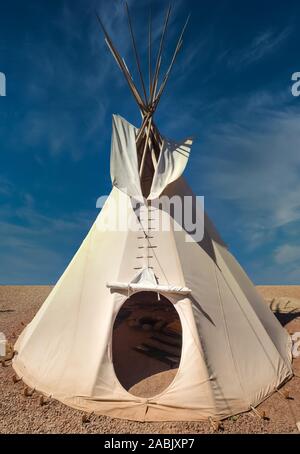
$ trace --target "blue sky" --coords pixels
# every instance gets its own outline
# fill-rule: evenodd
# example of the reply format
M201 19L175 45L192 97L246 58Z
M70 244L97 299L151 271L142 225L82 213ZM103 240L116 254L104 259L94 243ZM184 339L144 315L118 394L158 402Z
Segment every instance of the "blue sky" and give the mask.
M191 12L191 21L184 41L184 45L156 116L156 121L162 134L179 139L192 134L196 139L186 176L197 195L205 195L206 208L224 239L256 284L299 284L300 273L300 99L291 95L291 74L300 70L299 36L300 6L299 1L207 1L179 0L174 2L166 49L165 66L179 31L187 14ZM138 126L140 122L140 114L119 72L104 43L93 11L98 10L118 47L128 63L133 61L123 3L117 0L43 0L12 0L0 3L0 71L6 74L7 97L0 97L0 284L48 284L56 281L76 251L98 213L95 199L110 192L109 161L112 113L119 113ZM145 56L148 0L130 0L130 4L140 51ZM158 28L168 4L165 0L152 0L156 45L159 37Z

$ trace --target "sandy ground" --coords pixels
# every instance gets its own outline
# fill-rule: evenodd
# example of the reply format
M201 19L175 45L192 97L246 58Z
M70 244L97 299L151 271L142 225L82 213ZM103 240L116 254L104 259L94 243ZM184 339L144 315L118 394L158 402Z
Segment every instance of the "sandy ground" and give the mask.
M120 420L102 416L92 416L87 424L82 422L82 412L70 408L58 402L53 400L48 404L41 407L39 403L39 395L35 393L32 397L26 398L23 394L23 383L13 384L12 377L14 373L11 367L0 367L0 433L159 433L173 433L177 434L192 433L212 433L213 429L209 422L174 422L142 423ZM264 411L270 420L262 420L251 412L236 416L223 421L223 433L298 433L295 423L300 420L300 379L295 377L283 387L282 391L288 390L292 400L286 400L279 393L274 394L258 407L258 411ZM9 341L13 343L24 327L32 318L51 290L51 286L1 286L0 291L0 331L5 333ZM261 286L257 288L266 300L266 304L274 304L280 301L277 315L281 322L290 333L300 331L300 286L279 286L273 287ZM162 377L154 376L151 383L143 381L137 385L138 391L146 385L155 388L155 382L161 383ZM293 361L295 374L300 375L300 358ZM175 374L173 370L162 374Z
M258 286L256 287L260 294L266 299L278 298L280 297L295 298L300 299L300 286L295 286L289 285L291 286Z

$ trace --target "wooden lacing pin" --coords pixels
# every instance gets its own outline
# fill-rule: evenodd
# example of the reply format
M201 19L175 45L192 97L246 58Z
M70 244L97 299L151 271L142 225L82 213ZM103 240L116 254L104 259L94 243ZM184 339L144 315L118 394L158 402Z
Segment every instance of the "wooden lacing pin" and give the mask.
M267 416L265 411L263 411L261 412L256 409L252 406L250 406L251 409L255 414L257 416L261 419L263 420L267 420L268 422L269 418L268 416Z
M26 386L23 391L24 396L26 397L30 397L34 394L35 390L35 388L31 389L27 386Z

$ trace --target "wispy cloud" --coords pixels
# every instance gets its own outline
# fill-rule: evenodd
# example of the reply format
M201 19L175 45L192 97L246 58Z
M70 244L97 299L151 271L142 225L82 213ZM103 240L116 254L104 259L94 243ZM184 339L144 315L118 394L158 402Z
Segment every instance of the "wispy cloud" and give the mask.
M6 178L2 176L0 176L0 195L6 196L11 194L12 190L13 190L13 186L11 182Z
M189 2L178 0L174 4L166 45L162 75L168 62L186 11L192 9L192 19L184 44L184 53L180 55L156 116L157 124L162 133L179 139L189 134L198 136L194 146L187 177L196 193L205 194L208 209L214 212L214 220L237 254L261 281L265 279L291 280L299 276L300 263L291 249L298 247L297 239L300 227L299 138L300 113L290 96L289 80L280 80L283 73L297 56L292 44L292 14L281 17L280 10L264 17L253 7L253 16L260 29L242 11L235 11L234 21L239 21L240 27L230 30L233 20L225 15L229 6L215 6L213 2ZM30 14L30 25L15 27L12 33L14 58L6 58L11 72L11 95L4 100L10 110L1 113L0 130L3 150L0 164L8 165L4 172L11 180L0 178L0 232L2 240L0 250L2 267L0 279L4 282L52 281L62 271L87 231L95 213L85 213L68 200L80 198L80 206L87 206L84 200L92 200L97 182L101 191L108 191L110 187L108 158L109 149L111 112L119 112L138 126L140 115L125 82L107 48L94 13L98 11L121 54L131 68L135 67L123 0L110 2L99 0L63 0L58 7L49 2L46 7L32 1L32 12L43 14L46 26L37 14ZM129 0L139 50L147 74L147 24L150 1ZM154 50L157 50L168 1L152 0L154 15ZM258 72L255 63L271 62L270 67L260 66ZM43 205L45 201L48 207L58 206L49 213ZM138 82L138 73L132 69L134 80ZM280 76L275 70L282 61ZM240 80L240 69L247 69ZM103 156L96 155L102 149ZM12 6L11 17L15 17ZM272 71L272 82L268 77Z
M237 70L238 70L257 62L277 50L280 45L287 39L293 29L289 26L279 32L276 30L267 30L257 35L248 46L237 51L225 50L219 57L219 61L225 61L228 66Z
M299 113L291 111L278 114L270 113L268 118L259 118L259 123L254 123L252 119L248 124L226 124L220 130L210 136L210 146L214 149L221 148L223 157L215 158L211 164L212 168L208 177L221 199L241 201L244 210L265 211L265 217L261 222L269 228L274 228L300 219L300 202L299 198L300 186L298 171L300 160L298 151L300 146L299 127L300 117Z
M230 114L226 117L226 122L218 122L207 132L207 139L201 147L202 156L197 159L202 169L203 179L199 181L209 203L214 198L222 208L218 210L218 216L224 220L221 224L225 236L231 237L233 231L239 236L244 253L259 253L263 250L266 260L268 248L276 249L277 253L269 257L274 272L280 260L293 256L300 267L300 250L289 232L292 225L299 231L300 225L300 183L299 178L300 158L299 154L300 144L299 130L300 114L296 106L291 107L284 93L264 93L254 92L252 96L242 97L238 100L228 100ZM291 279L292 269L288 267L281 277L281 281ZM285 241L289 241L290 247L284 247ZM285 233L284 240L278 239ZM226 106L221 106L226 112Z
M53 283L63 271L71 257L66 257L65 250L68 246L75 252L90 226L92 214L85 212L62 215L58 218L47 214L36 208L36 204L32 195L28 193L22 193L11 183L12 192L15 200L0 206L0 236L2 240L0 244L0 251L1 263L6 265L1 267L0 283L49 283L49 278ZM15 204L17 195L19 199L19 204Z
M284 264L288 264L292 263L299 262L300 258L300 246L293 245L289 244L283 244L277 248L274 254L274 258L277 264L281 265Z

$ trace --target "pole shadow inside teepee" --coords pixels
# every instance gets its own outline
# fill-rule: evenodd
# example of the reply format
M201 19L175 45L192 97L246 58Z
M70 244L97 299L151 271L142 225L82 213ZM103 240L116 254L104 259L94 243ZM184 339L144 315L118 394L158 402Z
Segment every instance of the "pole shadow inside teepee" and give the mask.
M144 397L148 397L156 395L163 391L174 379L180 362L182 342L182 329L178 314L172 303L163 296L153 292L140 292L131 296L123 305L116 318L113 329L113 362L116 375L122 386L132 394Z

